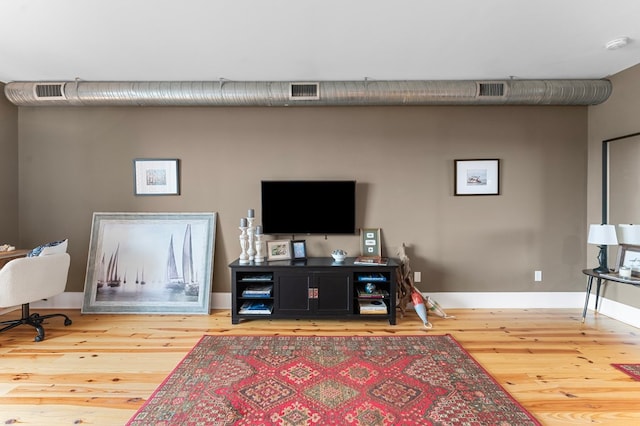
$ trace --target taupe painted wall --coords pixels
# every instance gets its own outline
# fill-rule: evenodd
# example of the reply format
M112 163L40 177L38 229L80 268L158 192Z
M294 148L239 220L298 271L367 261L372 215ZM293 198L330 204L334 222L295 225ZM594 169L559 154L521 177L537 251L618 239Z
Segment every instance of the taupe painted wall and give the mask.
M613 91L611 96L605 103L589 108L589 165L588 188L588 223L601 223L601 207L602 141L608 139L633 133L640 132L640 122L638 118L640 113L640 64L612 77ZM610 285L605 288L603 296L640 309L640 293L637 288L626 285ZM591 246L588 251L587 265L592 265L596 263L597 249ZM629 193L631 197L635 197L636 204L640 203L640 194L637 188L632 188ZM635 221L627 219L630 223L640 223L640 218L636 217ZM640 164L640 158L636 158L636 164ZM609 261L609 266L616 262Z
M248 208L254 208L260 220L260 179L354 179L358 181L358 227L382 227L384 254L394 256L399 245L406 242L414 271L422 271L423 281L419 286L423 291L582 291L584 283L580 271L585 266L586 246L587 107L338 107L316 108L60 108L20 108L20 233L22 246L34 246L48 240L69 237L72 264L67 291L83 290L92 214L97 211L183 212L218 211L213 291L230 291L228 264L240 254L237 225ZM133 193L132 158L180 158L182 166L182 196L134 197ZM496 196L453 197L453 159L497 158L501 159L502 195ZM344 248L351 254L358 253L359 237L295 236L306 239L309 256L326 256L333 248ZM544 282L533 283L533 270L543 269Z
M19 241L18 226L18 108L11 104L4 96L4 84L0 83L0 128L0 245L5 244L17 245Z

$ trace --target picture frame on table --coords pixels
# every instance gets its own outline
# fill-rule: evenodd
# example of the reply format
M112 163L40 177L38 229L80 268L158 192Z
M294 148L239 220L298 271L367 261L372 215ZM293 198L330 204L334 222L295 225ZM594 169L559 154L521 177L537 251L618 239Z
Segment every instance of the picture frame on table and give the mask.
M620 271L620 267L626 267L630 269L632 277L640 277L640 246L636 245L624 244L620 244L618 252L617 266L616 271Z
M294 240L291 242L292 248L292 258L296 260L303 260L307 258L306 249L306 240Z
M365 228L360 230L361 250L361 256L368 257L382 257L381 240L381 228Z
M213 268L217 212L193 213L132 213L126 212L104 213L97 212L93 214L85 281L82 313L109 314L209 314Z
M180 195L179 174L179 159L150 159L138 158L133 160L134 168L134 195Z
M267 242L267 261L280 260L291 260L291 240L272 240Z
M454 187L454 196L500 195L500 159L476 159L472 160L458 159L454 161L454 176L455 180Z

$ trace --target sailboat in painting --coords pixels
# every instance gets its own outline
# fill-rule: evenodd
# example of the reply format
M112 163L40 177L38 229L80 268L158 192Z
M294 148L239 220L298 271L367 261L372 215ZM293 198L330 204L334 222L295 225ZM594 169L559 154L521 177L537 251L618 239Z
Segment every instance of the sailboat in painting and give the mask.
M182 275L179 274L176 262L172 234L169 245L169 249L167 265L166 288L176 291L184 291L186 295L198 295L198 290L199 286L195 278L194 273L192 251L191 226L189 223L186 228L182 253Z
M103 287L106 281L105 260L105 256L103 252L102 257L100 262L98 265L96 274L97 278L97 288L99 289Z
M183 276L185 284L185 295L190 296L198 296L199 284L194 274L192 250L191 225L187 225L183 247Z
M118 264L119 248L119 244L115 252L111 256L108 263L105 277L107 286L112 287L119 287L121 283L120 275L119 277L118 272Z

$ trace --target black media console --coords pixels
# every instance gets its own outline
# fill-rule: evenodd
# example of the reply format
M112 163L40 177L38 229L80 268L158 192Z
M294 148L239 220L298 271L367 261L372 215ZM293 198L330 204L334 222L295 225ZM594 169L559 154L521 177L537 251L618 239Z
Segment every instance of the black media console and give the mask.
M355 258L348 258L343 262L336 262L330 257L320 257L303 260L282 260L259 263L240 264L238 259L229 265L232 276L232 323L237 324L243 319L276 319L280 318L297 319L307 318L322 319L387 319L391 325L396 325L396 271L399 263L389 258L387 265L354 265Z

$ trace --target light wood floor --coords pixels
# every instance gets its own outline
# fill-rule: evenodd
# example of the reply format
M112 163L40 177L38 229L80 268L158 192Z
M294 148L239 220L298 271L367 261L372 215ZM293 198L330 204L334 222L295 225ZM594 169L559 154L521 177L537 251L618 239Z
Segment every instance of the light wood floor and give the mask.
M51 319L45 328L47 335L43 342L33 343L34 332L30 327L22 326L0 335L0 424L41 425L123 425L204 334L396 335L405 334L451 334L518 401L544 425L590 424L617 425L640 424L640 383L613 368L610 363L640 363L640 330L592 312L583 325L580 320L580 308L569 310L546 309L528 310L447 310L457 319L443 319L432 316L433 330L425 331L412 311L394 327L381 320L344 322L336 321L254 320L231 326L229 311L218 311L209 316L93 315L82 315L77 311L65 311L74 321L73 325L64 328L60 319ZM6 318L19 315L15 312L2 316Z

